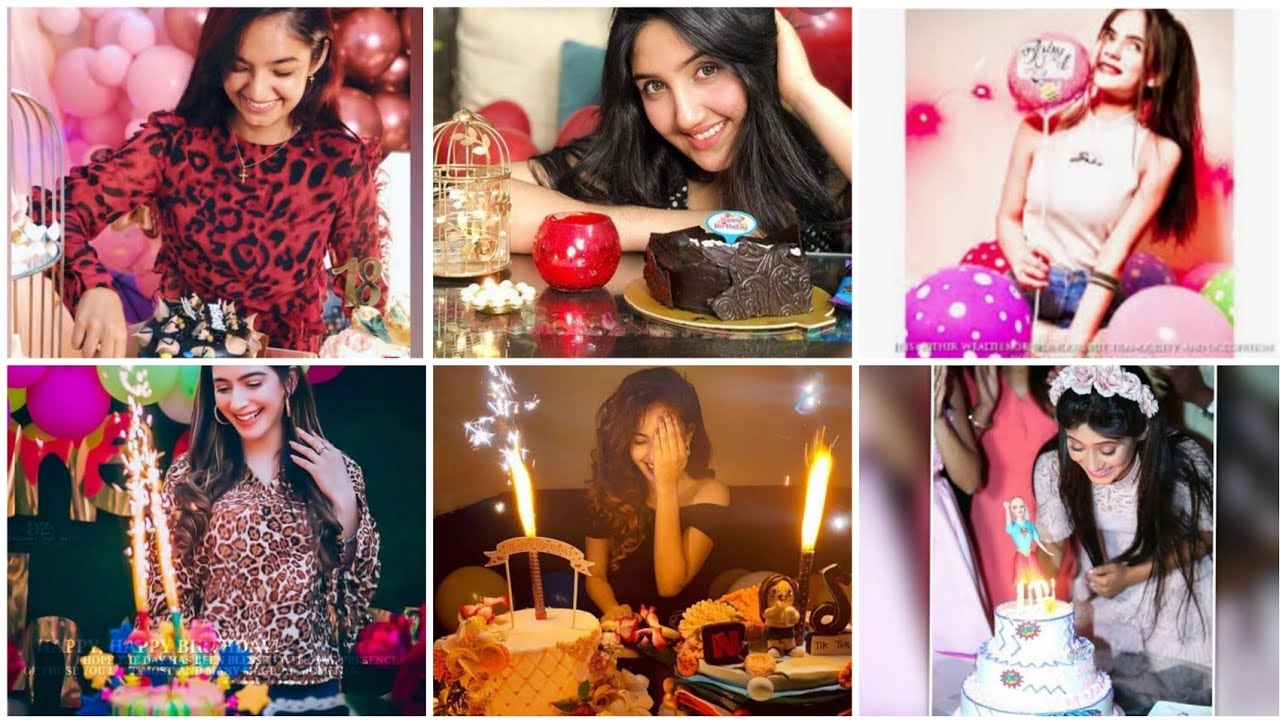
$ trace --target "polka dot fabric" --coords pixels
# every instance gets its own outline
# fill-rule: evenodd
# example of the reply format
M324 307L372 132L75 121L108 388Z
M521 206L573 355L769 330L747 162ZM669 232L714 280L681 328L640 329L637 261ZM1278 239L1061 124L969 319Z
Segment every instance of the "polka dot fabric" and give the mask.
M930 276L909 291L906 300L906 356L910 358L946 358L1023 357L1027 355L1032 332L1031 308L1013 280L984 267L962 266L942 270Z
M1002 274L1011 272L1011 268L997 240L991 240L977 244L965 254L959 264L987 268Z

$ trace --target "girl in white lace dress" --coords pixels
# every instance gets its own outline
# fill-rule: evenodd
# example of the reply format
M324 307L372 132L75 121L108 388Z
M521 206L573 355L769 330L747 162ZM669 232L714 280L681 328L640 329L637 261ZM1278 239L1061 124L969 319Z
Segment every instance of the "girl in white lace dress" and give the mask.
M1080 568L1072 591L1079 630L1115 653L1140 653L1156 668L1188 663L1208 666L1212 664L1212 464L1207 454L1195 441L1167 426L1142 369L1114 366L1072 366L1057 374L1051 392L1060 431L1036 460L1033 483L1039 507L1037 525L1043 541L1055 552L1069 540L1080 543Z

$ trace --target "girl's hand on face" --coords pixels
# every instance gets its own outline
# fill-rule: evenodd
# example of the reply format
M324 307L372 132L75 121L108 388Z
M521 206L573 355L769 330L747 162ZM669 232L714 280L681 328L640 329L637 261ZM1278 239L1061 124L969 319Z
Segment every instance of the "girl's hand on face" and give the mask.
M343 454L325 440L300 428L294 428L303 442L290 440L289 445L293 448L292 460L310 473L322 493L328 498L340 515L343 510L355 507L356 502L354 489Z
M775 21L777 28L777 67L779 91L784 107L789 111L794 113L799 102L805 95L819 85L812 71L803 45L794 27L775 9Z
M1115 597L1132 584L1128 567L1118 563L1109 563L1091 569L1087 574L1088 587L1098 595L1109 599Z
M655 479L659 489L675 491L687 461L689 451L677 422L672 416L664 413L659 421L653 462Z
M1049 269L1050 265L1048 256L1042 251L1024 243L1010 263L1017 281L1022 288L1033 289L1041 289L1047 286Z

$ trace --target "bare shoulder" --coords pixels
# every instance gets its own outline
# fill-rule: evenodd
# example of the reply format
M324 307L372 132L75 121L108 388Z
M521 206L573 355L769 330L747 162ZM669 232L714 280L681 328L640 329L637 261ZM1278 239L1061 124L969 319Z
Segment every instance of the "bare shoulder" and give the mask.
M1145 169L1161 175L1172 175L1182 160L1182 150L1174 140L1152 133L1151 142L1146 143L1143 148L1141 161Z
M730 503L730 494L728 486L720 480L715 478L707 478L700 481L692 500L692 504L709 504L727 507Z

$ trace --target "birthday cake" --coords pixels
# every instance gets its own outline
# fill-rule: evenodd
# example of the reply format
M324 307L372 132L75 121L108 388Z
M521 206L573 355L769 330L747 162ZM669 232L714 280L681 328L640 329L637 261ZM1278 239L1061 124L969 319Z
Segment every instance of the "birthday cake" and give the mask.
M770 316L786 316L809 313L812 302L811 270L795 229L786 231L767 240L745 239L729 244L720 236L696 227L672 232L651 234L646 251L643 274L650 296L670 308L712 315L722 320L737 320Z
M1094 660L1094 647L1088 639L1076 635L1072 604L1053 600L1043 600L1020 605L1015 601L1003 603L995 610L995 635L978 649L975 671L963 683L960 710L961 715L1117 715L1113 702L1113 691L1110 677L1097 669Z
M121 686L111 693L109 701L112 715L133 716L222 716L226 714L226 704L224 691L213 683L196 679L173 686L151 686L131 685Z
M9 244L11 276L17 276L43 266L56 259L61 250L58 240L61 234L59 225L55 222L51 228L33 223L28 213L28 198L24 195L11 191L10 202Z
M409 333L408 310L401 302L393 302L384 313L370 306L358 306L352 310L350 326L326 338L319 352L320 357L351 358L395 358L408 356Z
M245 358L258 356L265 347L265 336L253 328L255 316L244 318L237 314L235 303L222 300L205 302L195 294L173 301L160 299L153 317L134 333L139 343L138 357L151 358Z

